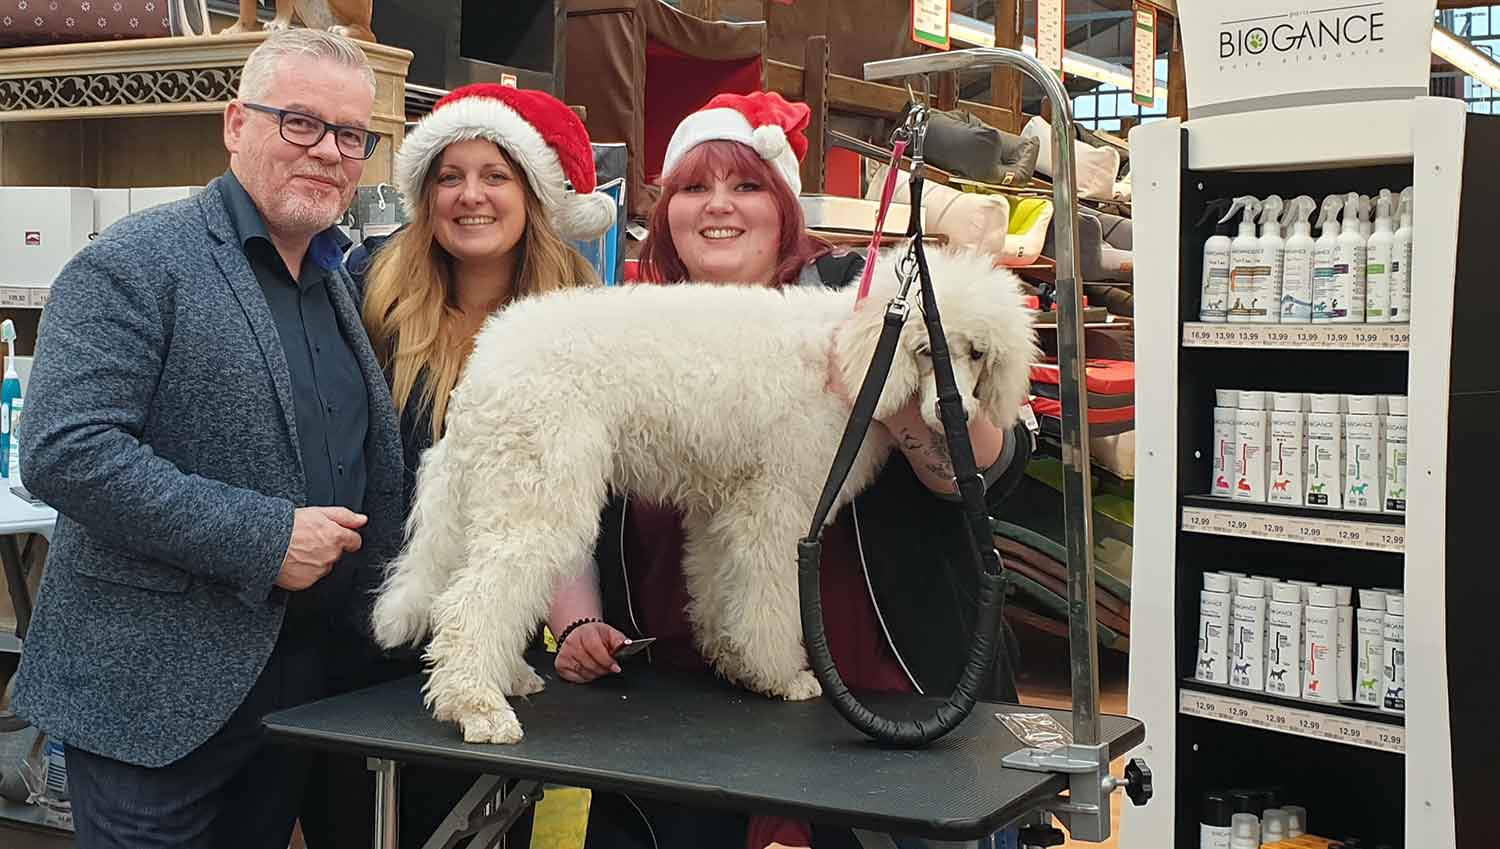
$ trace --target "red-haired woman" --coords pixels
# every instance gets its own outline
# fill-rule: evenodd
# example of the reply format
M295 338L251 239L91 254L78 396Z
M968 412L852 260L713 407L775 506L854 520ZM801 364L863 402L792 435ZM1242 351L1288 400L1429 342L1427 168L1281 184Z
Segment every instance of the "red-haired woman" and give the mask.
M978 579L966 547L950 462L941 437L927 427L914 403L883 422L903 450L888 462L876 484L844 509L825 531L821 581L829 646L842 677L854 690L949 693L960 675L972 626ZM807 107L768 92L745 96L721 95L679 124L666 153L661 195L642 254L645 279L668 284L689 280L776 287L798 285L842 287L856 280L864 265L859 254L838 252L806 232L800 204L799 160L806 150ZM650 659L669 668L706 671L685 612L688 599L681 570L683 535L680 515L672 506L644 503L622 494L607 509L596 555L599 569L561 591L549 615L550 628L563 639L554 666L565 680L584 683L619 670L611 654L630 637L656 636ZM632 847L814 845L813 827L777 818L734 816L595 794L586 847ZM1030 455L1030 437L1022 425L1007 433L977 415L970 421L970 435L993 509L1019 478ZM999 657L988 698L1015 699L1008 657ZM853 845L848 831L817 828L816 846Z

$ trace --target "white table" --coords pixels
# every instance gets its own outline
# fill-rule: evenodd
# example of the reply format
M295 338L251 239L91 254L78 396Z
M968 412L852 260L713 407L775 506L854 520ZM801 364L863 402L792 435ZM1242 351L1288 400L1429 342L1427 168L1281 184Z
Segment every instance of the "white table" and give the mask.
M11 492L12 481L0 477L0 558L3 562L6 583L17 618L16 637L24 639L32 609L32 603L26 582L20 547L17 542L16 535L33 533L41 535L49 541L58 516L54 509L42 504L32 504Z

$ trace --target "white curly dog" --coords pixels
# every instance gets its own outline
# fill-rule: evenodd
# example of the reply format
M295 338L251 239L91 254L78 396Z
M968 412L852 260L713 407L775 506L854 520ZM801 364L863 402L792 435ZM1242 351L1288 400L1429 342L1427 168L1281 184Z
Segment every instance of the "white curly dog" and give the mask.
M676 505L685 515L684 577L691 601L688 613L700 650L722 676L760 693L799 701L821 695L802 646L795 544L805 534L849 414L848 402L829 388L833 368L852 392L863 380L896 285L893 252L879 256L872 295L855 306L855 291L696 284L570 290L519 302L487 320L449 404L446 434L422 458L405 550L389 567L374 609L375 635L384 647L420 643L428 634L426 701L438 720L459 722L466 742L517 743L523 731L506 697L536 693L544 683L522 657L556 590L589 563L609 490ZM1015 278L982 254L933 251L929 263L959 387L995 425L1010 426L1024 401L1037 344ZM912 286L913 313L906 323L875 417L888 416L918 394L928 424L940 433L927 339ZM843 505L870 484L894 446L885 429L872 426L836 504Z

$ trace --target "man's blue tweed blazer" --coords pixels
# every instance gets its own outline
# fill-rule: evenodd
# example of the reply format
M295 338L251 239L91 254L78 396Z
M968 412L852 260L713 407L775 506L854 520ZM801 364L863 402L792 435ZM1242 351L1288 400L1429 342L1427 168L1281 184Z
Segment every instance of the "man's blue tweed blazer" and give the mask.
M194 197L125 218L78 254L55 281L43 320L20 430L23 482L60 513L19 672L14 707L28 721L79 748L126 762L156 767L176 761L208 739L238 707L269 658L284 616L286 592L273 587L290 537L294 508L306 504L288 365L269 308L233 230L216 181ZM341 268L328 284L338 318L360 364L370 399L363 549L337 563L335 570L355 570L343 608L365 628L366 594L377 580L377 569L399 549L402 530L402 458L397 419L384 378L362 328L353 283Z

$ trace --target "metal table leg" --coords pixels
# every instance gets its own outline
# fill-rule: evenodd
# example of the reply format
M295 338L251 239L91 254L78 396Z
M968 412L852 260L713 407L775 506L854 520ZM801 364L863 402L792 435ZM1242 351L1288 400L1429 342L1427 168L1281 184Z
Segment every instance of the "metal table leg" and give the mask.
M367 758L367 768L376 773L374 849L399 849L399 763L393 760L380 758Z

